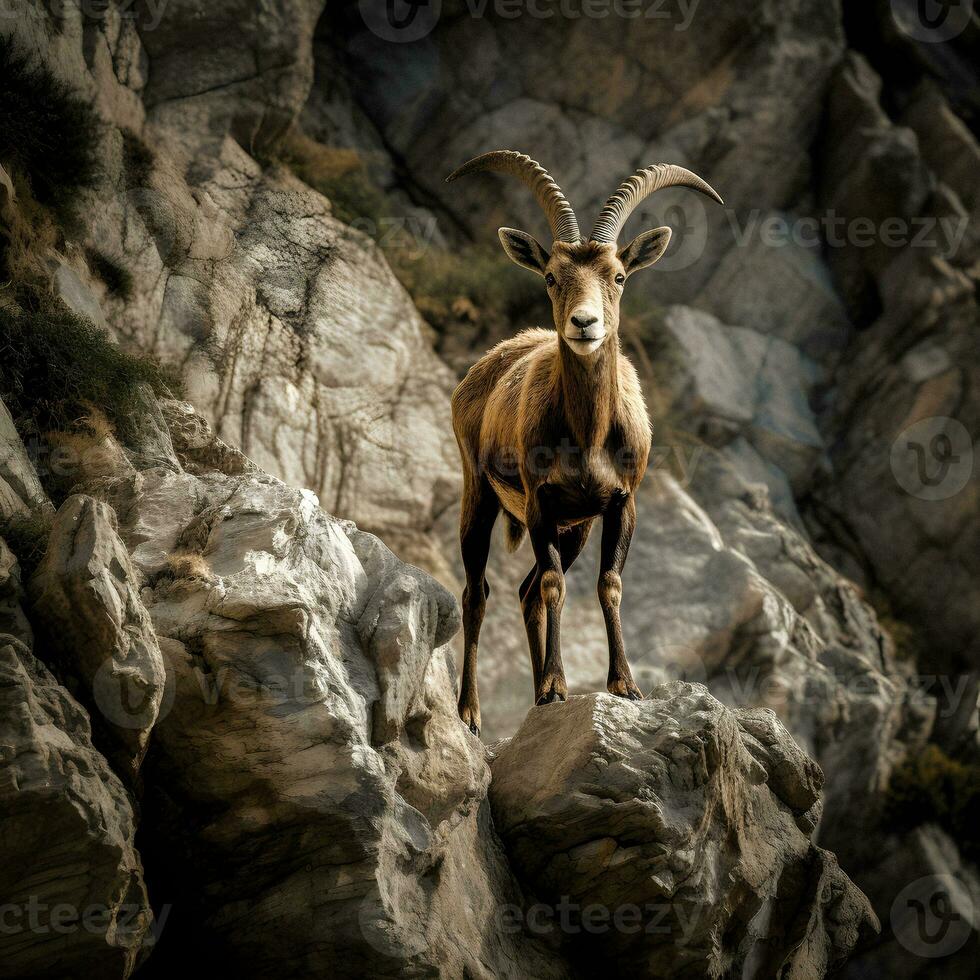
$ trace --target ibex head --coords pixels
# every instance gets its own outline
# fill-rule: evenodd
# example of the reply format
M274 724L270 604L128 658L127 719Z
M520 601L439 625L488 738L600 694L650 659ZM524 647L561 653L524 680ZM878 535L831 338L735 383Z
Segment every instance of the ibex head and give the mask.
M722 199L705 181L684 168L671 165L658 165L643 169L624 181L603 207L588 240L582 239L574 212L556 182L537 162L513 150L487 152L465 163L447 178L448 182L478 171L496 171L514 175L532 190L548 219L554 239L550 254L527 232L505 227L498 232L504 250L514 262L543 276L552 304L555 328L571 351L584 357L593 353L618 330L620 301L627 278L634 272L654 264L662 257L671 239L671 230L665 226L641 233L622 249L617 246L617 238L630 214L642 200L655 191L669 186L689 186L722 203Z

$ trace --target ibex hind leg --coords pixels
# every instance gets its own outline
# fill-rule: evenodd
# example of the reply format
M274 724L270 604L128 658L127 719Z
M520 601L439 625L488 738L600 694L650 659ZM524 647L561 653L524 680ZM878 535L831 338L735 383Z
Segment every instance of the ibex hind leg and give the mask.
M480 631L490 590L485 575L492 532L500 507L497 497L485 479L475 478L472 482L468 480L464 490L460 529L461 551L466 577L462 600L464 644L464 659L458 708L460 717L475 735L479 735L481 720L477 680L477 656Z
M545 640L546 614L540 591L540 572L536 563L520 586L519 595L527 634L534 686L534 697L538 699L545 658ZM589 520L562 531L559 536L559 545L563 573L568 570L581 553L588 538L593 522Z

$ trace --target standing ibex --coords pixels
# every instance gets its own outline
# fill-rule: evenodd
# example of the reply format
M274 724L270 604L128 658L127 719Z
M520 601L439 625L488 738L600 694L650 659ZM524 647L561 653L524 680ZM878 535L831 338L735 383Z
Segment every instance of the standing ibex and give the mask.
M637 374L621 351L618 334L620 300L627 276L658 261L671 239L666 226L642 233L620 250L616 240L631 211L650 193L671 186L689 186L723 203L707 182L679 166L659 165L643 169L624 181L604 205L588 240L581 237L574 212L550 174L527 156L513 151L493 151L469 161L449 176L448 181L479 171L497 171L515 176L531 189L549 221L554 240L550 253L526 232L501 227L498 238L512 261L543 276L552 304L555 330L529 329L497 345L471 368L452 397L453 424L462 459L464 479L460 535L466 582L463 596L464 658L458 713L474 733L479 733L480 711L477 684L477 647L489 589L485 576L492 529L502 507L508 518L508 542L512 551L528 529L536 563L520 588L537 704L566 699L567 691L560 651L559 624L565 592L564 573L580 554L596 517L603 516L598 592L609 640L608 692L630 699L641 699L625 655L620 621L621 577L635 523L635 493L645 472L651 443L650 425Z

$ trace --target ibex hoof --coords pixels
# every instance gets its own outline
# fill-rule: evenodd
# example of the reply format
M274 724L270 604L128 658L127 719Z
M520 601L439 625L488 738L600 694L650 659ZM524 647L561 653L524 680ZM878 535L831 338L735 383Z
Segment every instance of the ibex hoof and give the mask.
M608 692L614 695L628 700L635 701L643 700L643 696L632 680L628 680L617 679L608 682L607 687Z
M461 721L468 727L472 734L479 738L480 735L480 716L479 711L466 707L460 707L459 712Z
M566 695L554 689L550 689L538 697L535 704L538 706L551 703L564 702L566 701Z

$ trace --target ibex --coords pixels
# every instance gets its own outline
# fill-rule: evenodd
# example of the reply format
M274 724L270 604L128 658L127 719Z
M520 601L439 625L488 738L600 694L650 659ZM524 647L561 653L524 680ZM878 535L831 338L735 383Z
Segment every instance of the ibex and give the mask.
M554 240L549 253L528 233L505 227L497 232L505 252L513 262L543 276L552 307L555 330L528 329L494 347L471 368L452 396L452 417L464 474L460 537L466 579L463 597L464 660L459 701L459 717L478 735L481 722L477 682L478 639L490 590L485 575L493 526L502 508L506 514L508 547L513 551L528 531L536 563L518 590L529 644L536 705L567 699L567 688L560 651L560 616L565 595L564 574L582 551L596 517L602 517L601 562L598 591L609 643L608 691L623 698L641 699L625 654L620 619L621 577L635 524L635 493L645 472L651 444L650 424L636 371L621 351L618 334L620 301L627 277L661 259L672 235L666 226L642 233L621 249L615 243L630 213L652 192L671 186L689 186L722 203L718 194L700 177L676 165L655 165L629 176L606 202L587 241L580 234L576 216L553 177L526 155L507 150L484 153L452 172L447 181L484 170L514 175L531 189L548 218Z

